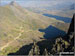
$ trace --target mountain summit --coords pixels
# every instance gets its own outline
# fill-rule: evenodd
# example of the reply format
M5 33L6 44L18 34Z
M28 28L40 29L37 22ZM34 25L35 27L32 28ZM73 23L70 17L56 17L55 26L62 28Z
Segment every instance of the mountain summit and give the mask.
M14 6L18 4L14 1L13 1L9 4Z

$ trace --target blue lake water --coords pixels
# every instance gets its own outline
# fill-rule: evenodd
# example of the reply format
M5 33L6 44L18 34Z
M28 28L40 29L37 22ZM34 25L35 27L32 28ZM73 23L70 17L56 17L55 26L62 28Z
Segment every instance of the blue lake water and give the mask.
M66 35L66 32L63 31L51 25L49 26L45 29L39 29L40 32L44 32L45 33L43 37L46 39L54 38L55 37L62 36Z
M56 18L58 20L64 21L66 23L70 23L71 22L71 18L58 16L56 15L46 14L42 14L45 16Z

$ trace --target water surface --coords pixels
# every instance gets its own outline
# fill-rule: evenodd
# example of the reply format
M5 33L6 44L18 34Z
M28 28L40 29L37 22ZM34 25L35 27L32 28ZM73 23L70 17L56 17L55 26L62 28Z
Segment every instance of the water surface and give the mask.
M45 16L56 18L58 20L64 21L66 23L70 23L71 22L71 18L58 16L56 15L46 14L42 14Z
M45 33L43 37L46 39L54 38L55 37L62 36L66 35L66 32L55 27L51 25L49 26L45 29L39 29L40 32L44 32Z

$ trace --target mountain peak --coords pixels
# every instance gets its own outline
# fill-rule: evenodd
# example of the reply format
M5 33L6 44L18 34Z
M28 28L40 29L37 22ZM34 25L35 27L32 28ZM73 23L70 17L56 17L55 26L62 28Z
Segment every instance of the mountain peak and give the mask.
M16 5L16 3L17 2L13 1L9 4L12 5Z

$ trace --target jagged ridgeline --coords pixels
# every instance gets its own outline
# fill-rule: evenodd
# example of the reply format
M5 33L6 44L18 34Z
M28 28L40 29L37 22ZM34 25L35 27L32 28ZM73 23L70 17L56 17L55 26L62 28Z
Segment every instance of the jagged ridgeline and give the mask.
M45 45L45 47L44 46L40 45L43 43L41 42L42 43L39 45L39 44L37 45L42 46L43 48L43 50L40 51L41 52L36 53L39 54L37 53L41 54L40 53L42 54L42 51L45 51L44 50L44 48L48 45L48 44L51 45L52 44L54 43L50 43L47 42L51 42L46 40L46 42L45 41L44 34L46 34L41 32L40 33L39 29L44 29L48 27L48 26L52 26L56 28L54 29L60 28L57 30L62 30L67 32L66 30L68 29L69 23L64 23L63 21L57 20L54 18L47 17L40 14L35 13L26 9L22 7L18 4L15 2L11 2L10 4L2 6L0 6L0 55L8 55L6 54L14 53L16 56L16 52L19 56L19 54L23 55L24 54L29 54L29 52L32 47L33 43L33 39L37 40L37 42L42 41L43 41L44 39L44 43L46 43L49 43ZM42 47L36 47L40 50L41 48ZM21 48L23 47L23 45L25 49L19 49ZM61 25L62 23L62 27ZM50 47L49 49L51 49Z

